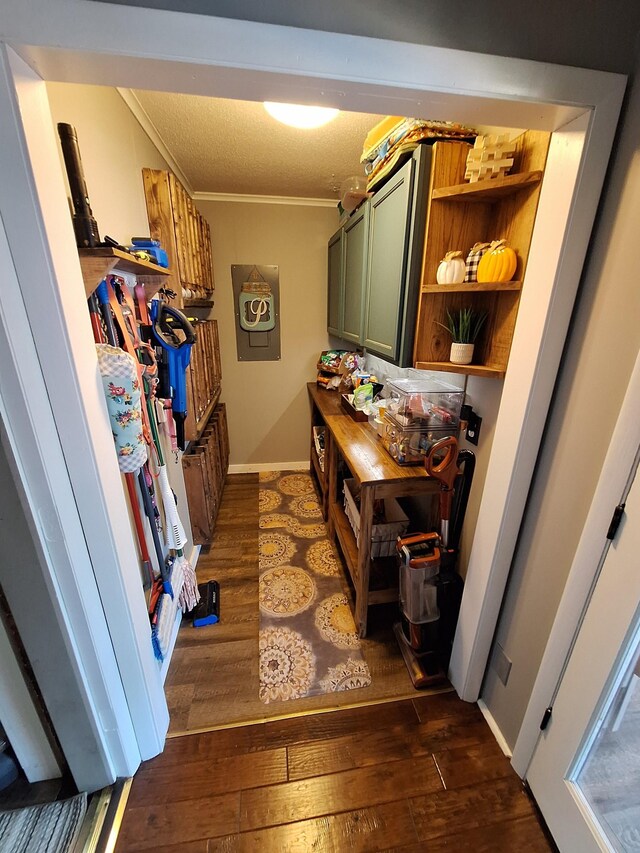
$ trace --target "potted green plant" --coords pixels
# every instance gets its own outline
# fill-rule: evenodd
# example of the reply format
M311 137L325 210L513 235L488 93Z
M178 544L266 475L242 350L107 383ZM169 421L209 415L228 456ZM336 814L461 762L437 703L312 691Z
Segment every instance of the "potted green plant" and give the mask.
M455 364L471 364L475 343L487 318L487 312L477 310L468 307L460 309L452 315L447 308L447 323L438 323L450 333L452 341L450 355L450 361Z

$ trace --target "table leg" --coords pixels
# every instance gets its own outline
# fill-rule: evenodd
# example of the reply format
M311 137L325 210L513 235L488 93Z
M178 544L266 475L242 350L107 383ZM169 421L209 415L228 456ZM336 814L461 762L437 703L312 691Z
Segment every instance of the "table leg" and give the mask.
M371 538L373 518L373 488L362 486L360 496L360 523L358 557L358 566L356 590L356 627L361 638L366 636L369 592L371 548Z
M325 474L326 480L327 523L329 536L332 540L335 540L335 525L332 514L331 509L332 504L337 500L337 479L338 459L337 448L328 428L325 430L325 462L326 470Z

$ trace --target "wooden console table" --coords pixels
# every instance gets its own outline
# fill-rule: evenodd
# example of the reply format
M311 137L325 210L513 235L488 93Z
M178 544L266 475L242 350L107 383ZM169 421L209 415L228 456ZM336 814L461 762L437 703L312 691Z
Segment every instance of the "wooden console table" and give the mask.
M369 605L396 601L398 597L398 571L395 557L371 559L371 538L374 501L379 499L431 495L437 494L438 486L420 466L399 466L386 451L367 422L355 422L341 406L339 393L316 387L316 383L307 383L311 406L311 425L326 427L325 440L324 471L320 466L311 433L311 473L315 476L322 499L323 511L331 539L338 544L346 562L355 591L355 620L360 637L365 637L367 628L367 614ZM360 547L356 542L355 536L344 510L338 469L341 458L360 486Z

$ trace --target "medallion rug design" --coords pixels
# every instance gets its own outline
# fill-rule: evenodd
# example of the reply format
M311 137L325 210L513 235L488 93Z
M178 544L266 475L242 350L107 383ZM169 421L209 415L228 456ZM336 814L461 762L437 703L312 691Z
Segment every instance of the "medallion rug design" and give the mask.
M260 698L266 703L364 687L371 685L369 669L363 658L348 600L342 589L340 562L328 537L311 477L307 473L262 472L260 476L259 511Z

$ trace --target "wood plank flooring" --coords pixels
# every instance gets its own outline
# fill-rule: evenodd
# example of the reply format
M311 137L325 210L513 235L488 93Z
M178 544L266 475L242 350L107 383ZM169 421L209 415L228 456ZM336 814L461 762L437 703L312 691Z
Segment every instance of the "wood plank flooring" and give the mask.
M170 736L178 734L328 708L342 707L416 696L391 628L395 607L375 607L370 609L370 634L363 642L363 653L372 675L372 685L366 688L285 702L265 704L258 697L258 642L259 620L258 595L258 474L228 476L212 545L201 553L197 568L199 583L215 577L221 584L221 620L216 625L195 629L186 623L181 628L165 685L170 714Z
M461 702L453 692L372 706L340 710L179 737L168 741L165 753L144 764L134 779L115 853L152 849L158 853L246 853L250 851L300 853L342 853L346 851L488 851L492 853L554 850L540 825L533 805L475 705Z
M475 705L461 702L451 690L418 695L412 686L390 627L392 614L379 607L371 610L372 629L362 648L374 680L370 688L283 703L263 704L258 697L258 475L229 476L212 546L203 553L198 564L199 582L215 577L221 582L221 622L198 630L186 625L181 629L166 685L171 719L170 737L161 755L143 765L134 778L115 853L153 849L158 853L278 853L394 851L405 853L424 851L552 851L533 805Z

